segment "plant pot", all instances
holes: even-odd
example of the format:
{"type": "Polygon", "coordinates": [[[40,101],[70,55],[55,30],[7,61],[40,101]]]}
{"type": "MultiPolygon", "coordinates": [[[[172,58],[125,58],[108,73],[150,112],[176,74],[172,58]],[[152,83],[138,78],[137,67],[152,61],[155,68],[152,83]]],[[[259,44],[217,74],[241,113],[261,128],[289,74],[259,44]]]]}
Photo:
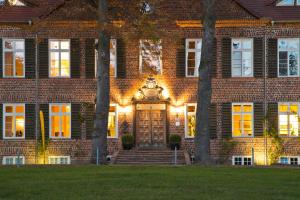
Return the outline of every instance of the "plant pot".
{"type": "Polygon", "coordinates": [[[170,144],[171,150],[175,150],[175,147],[178,151],[180,148],[180,144],[176,143],[172,144],[170,144]]]}
{"type": "Polygon", "coordinates": [[[123,144],[123,149],[126,150],[131,150],[133,147],[133,145],[131,144],[123,144]]]}

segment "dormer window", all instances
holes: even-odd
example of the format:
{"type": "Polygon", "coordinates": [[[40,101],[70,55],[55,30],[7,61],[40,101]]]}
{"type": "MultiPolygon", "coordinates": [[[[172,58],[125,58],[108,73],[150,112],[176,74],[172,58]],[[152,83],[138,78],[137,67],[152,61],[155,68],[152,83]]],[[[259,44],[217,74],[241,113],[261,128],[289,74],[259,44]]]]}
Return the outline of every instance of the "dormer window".
{"type": "Polygon", "coordinates": [[[0,5],[5,5],[7,3],[11,6],[25,6],[25,5],[22,1],[16,0],[0,0],[0,5]]]}
{"type": "Polygon", "coordinates": [[[300,0],[281,0],[277,2],[276,6],[296,6],[300,5],[300,0]]]}

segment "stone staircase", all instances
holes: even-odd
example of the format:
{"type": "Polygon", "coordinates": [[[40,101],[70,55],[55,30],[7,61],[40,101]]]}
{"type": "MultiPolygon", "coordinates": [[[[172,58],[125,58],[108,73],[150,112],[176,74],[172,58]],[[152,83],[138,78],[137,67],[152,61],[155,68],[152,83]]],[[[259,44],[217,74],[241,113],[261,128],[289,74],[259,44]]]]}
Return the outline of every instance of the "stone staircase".
{"type": "MultiPolygon", "coordinates": [[[[158,150],[140,150],[137,149],[133,150],[121,150],[116,157],[113,163],[119,165],[174,165],[175,163],[175,151],[172,151],[168,149],[158,150]]],[[[186,163],[185,154],[183,150],[179,150],[178,152],[177,150],[177,165],[185,165],[186,163]]]]}

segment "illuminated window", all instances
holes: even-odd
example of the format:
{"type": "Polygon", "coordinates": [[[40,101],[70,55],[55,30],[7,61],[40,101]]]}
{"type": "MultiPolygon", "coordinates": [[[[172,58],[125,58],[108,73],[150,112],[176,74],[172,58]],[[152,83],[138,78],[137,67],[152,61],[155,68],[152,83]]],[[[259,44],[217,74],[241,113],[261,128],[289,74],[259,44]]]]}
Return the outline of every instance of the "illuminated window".
{"type": "Polygon", "coordinates": [[[198,70],[200,65],[201,57],[202,39],[186,39],[186,76],[189,77],[197,77],[198,75],[198,70]]]}
{"type": "Polygon", "coordinates": [[[50,104],[49,108],[50,110],[50,138],[71,138],[71,105],[69,104],[50,104]]]}
{"type": "Polygon", "coordinates": [[[3,75],[5,77],[14,77],[16,78],[25,77],[25,57],[24,53],[25,49],[24,40],[6,39],[3,42],[3,62],[4,66],[3,75]]]}
{"type": "Polygon", "coordinates": [[[288,136],[295,137],[299,136],[299,104],[297,103],[279,103],[279,134],[282,136],[288,136]]]}
{"type": "Polygon", "coordinates": [[[140,71],[141,73],[158,74],[162,74],[162,47],[161,40],[156,41],[148,40],[140,40],[140,71]]]}
{"type": "Polygon", "coordinates": [[[233,156],[232,161],[232,165],[243,166],[251,166],[252,164],[252,157],[250,156],[233,156]]]}
{"type": "Polygon", "coordinates": [[[233,39],[232,42],[232,77],[253,77],[253,39],[233,39]]]}
{"type": "Polygon", "coordinates": [[[25,163],[25,157],[23,156],[3,156],[2,164],[5,165],[24,165],[25,163]]]}
{"type": "Polygon", "coordinates": [[[299,76],[299,39],[288,39],[284,38],[286,39],[279,39],[278,42],[278,52],[279,56],[278,69],[278,73],[280,77],[288,77],[299,76]]]}
{"type": "Polygon", "coordinates": [[[279,162],[280,164],[289,165],[298,165],[300,164],[299,161],[299,157],[295,157],[290,156],[286,157],[280,157],[279,162]]]}
{"type": "Polygon", "coordinates": [[[185,137],[188,138],[193,138],[195,136],[196,130],[196,104],[187,104],[186,106],[185,123],[185,137]]]}
{"type": "Polygon", "coordinates": [[[25,137],[25,108],[24,104],[4,104],[3,107],[4,113],[3,111],[4,119],[3,123],[4,131],[4,139],[24,139],[25,137]]]}
{"type": "Polygon", "coordinates": [[[70,77],[70,41],[68,40],[50,40],[49,50],[50,64],[50,77],[70,77]]]}
{"type": "Polygon", "coordinates": [[[118,138],[118,118],[117,105],[111,105],[110,108],[109,112],[108,125],[108,130],[107,137],[110,138],[118,138]]]}
{"type": "Polygon", "coordinates": [[[49,156],[48,159],[49,164],[54,165],[67,165],[71,163],[70,158],[70,156],[49,156]]]}
{"type": "Polygon", "coordinates": [[[236,103],[232,104],[232,131],[233,129],[232,136],[235,137],[252,137],[253,135],[253,104],[251,103],[236,103]]]}
{"type": "Polygon", "coordinates": [[[300,5],[300,0],[281,0],[279,1],[278,1],[276,5],[279,6],[291,6],[300,5]]]}

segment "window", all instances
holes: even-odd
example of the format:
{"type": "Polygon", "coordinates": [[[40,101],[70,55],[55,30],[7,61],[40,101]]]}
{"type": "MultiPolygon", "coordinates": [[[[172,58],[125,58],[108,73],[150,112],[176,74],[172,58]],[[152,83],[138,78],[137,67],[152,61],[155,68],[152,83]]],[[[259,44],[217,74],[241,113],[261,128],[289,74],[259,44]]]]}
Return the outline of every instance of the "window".
{"type": "MultiPolygon", "coordinates": [[[[110,39],[110,75],[114,77],[118,76],[117,75],[117,40],[115,39],[110,39]]],[[[98,51],[99,50],[95,49],[95,75],[97,75],[98,59],[98,51]]],[[[96,44],[97,47],[98,42],[97,38],[95,42],[96,44]]]]}
{"type": "Polygon", "coordinates": [[[197,77],[198,75],[198,70],[200,65],[201,57],[202,39],[186,39],[186,76],[189,77],[197,77]]]}
{"type": "Polygon", "coordinates": [[[280,77],[293,76],[299,76],[299,39],[279,39],[278,42],[278,51],[279,56],[278,69],[278,73],[280,77]]]}
{"type": "Polygon", "coordinates": [[[147,40],[140,40],[140,72],[143,73],[158,74],[162,74],[162,49],[161,40],[157,41],[147,40]]]}
{"type": "Polygon", "coordinates": [[[70,156],[49,156],[48,161],[49,159],[49,164],[54,165],[67,165],[71,163],[70,160],[70,156]]]}
{"type": "Polygon", "coordinates": [[[50,40],[49,51],[50,51],[49,55],[50,61],[50,77],[70,77],[70,41],[68,40],[50,40]]]}
{"type": "MultiPolygon", "coordinates": [[[[22,2],[18,0],[8,0],[8,4],[11,6],[24,6],[26,5],[22,2]]],[[[0,0],[0,6],[1,6],[5,5],[6,1],[7,0],[0,0]]]]}
{"type": "Polygon", "coordinates": [[[3,165],[24,165],[25,163],[25,157],[23,156],[4,156],[2,162],[3,165]]]}
{"type": "Polygon", "coordinates": [[[69,104],[50,104],[50,138],[71,138],[71,105],[69,104]]]}
{"type": "Polygon", "coordinates": [[[108,138],[118,138],[118,118],[117,105],[111,105],[109,110],[108,127],[108,132],[107,134],[108,138]]]}
{"type": "Polygon", "coordinates": [[[298,165],[300,164],[299,161],[299,157],[280,157],[279,162],[280,164],[289,165],[298,165]]]}
{"type": "Polygon", "coordinates": [[[24,139],[25,137],[25,108],[24,104],[4,104],[3,107],[4,112],[3,113],[4,120],[3,123],[3,127],[4,139],[24,139]]]}
{"type": "Polygon", "coordinates": [[[299,136],[299,103],[279,103],[279,134],[282,136],[288,136],[295,137],[299,136]]]}
{"type": "Polygon", "coordinates": [[[280,6],[289,6],[300,5],[300,0],[280,0],[282,1],[277,1],[279,2],[275,5],[280,6]]]}
{"type": "Polygon", "coordinates": [[[253,39],[233,39],[232,42],[232,77],[253,77],[253,39]]]}
{"type": "Polygon", "coordinates": [[[3,44],[3,64],[4,68],[3,73],[3,77],[5,77],[12,78],[10,77],[18,78],[25,77],[25,72],[24,74],[25,68],[25,58],[24,51],[25,47],[24,40],[6,39],[4,39],[3,44]]]}
{"type": "Polygon", "coordinates": [[[196,104],[187,104],[186,106],[185,123],[185,137],[188,138],[194,138],[196,131],[196,104]]]}
{"type": "Polygon", "coordinates": [[[232,161],[232,165],[243,166],[251,166],[252,164],[252,157],[250,156],[233,156],[232,161]]]}
{"type": "Polygon", "coordinates": [[[233,137],[252,137],[253,135],[253,104],[251,103],[236,103],[232,104],[232,123],[233,137]]]}

